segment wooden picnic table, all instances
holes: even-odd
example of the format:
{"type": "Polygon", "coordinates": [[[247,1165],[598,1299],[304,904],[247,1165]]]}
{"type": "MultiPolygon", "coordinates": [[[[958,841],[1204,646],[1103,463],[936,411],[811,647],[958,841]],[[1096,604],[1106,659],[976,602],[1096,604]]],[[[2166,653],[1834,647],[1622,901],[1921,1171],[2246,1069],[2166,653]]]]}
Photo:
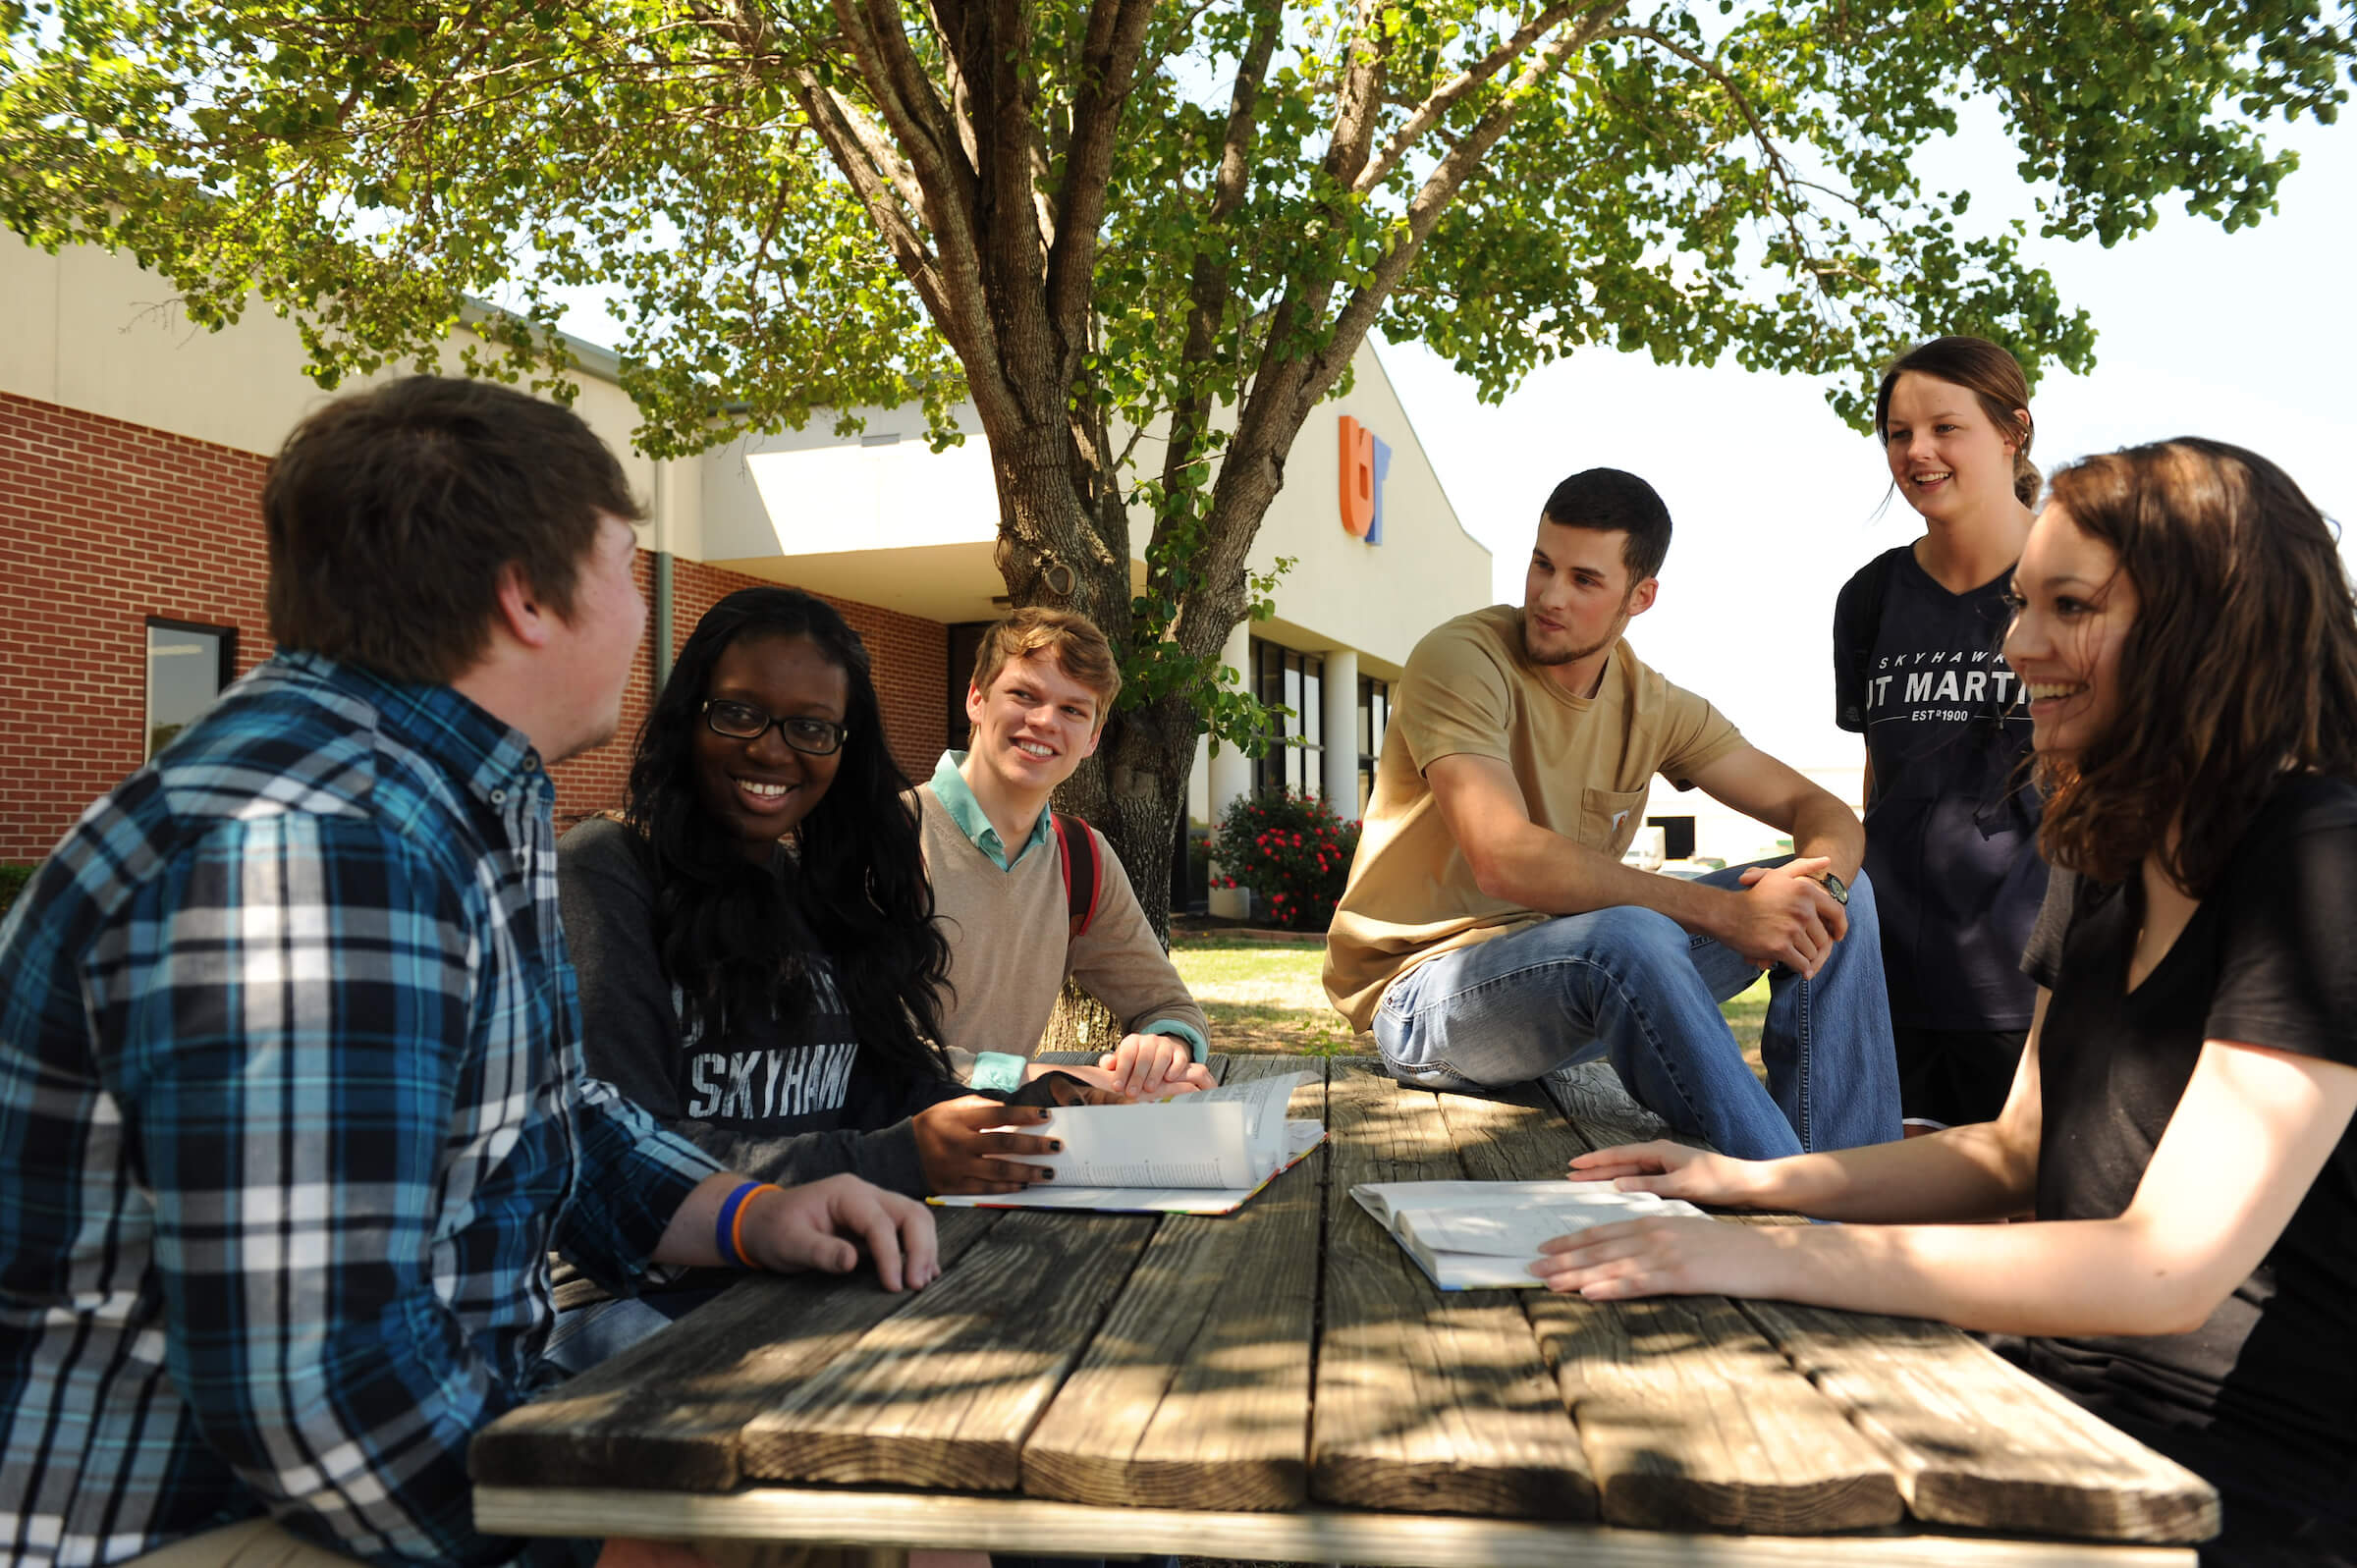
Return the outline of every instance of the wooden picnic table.
{"type": "Polygon", "coordinates": [[[506,1534],[731,1539],[1094,1554],[1149,1553],[1373,1564],[1834,1562],[2188,1564],[2219,1517],[2210,1487],[2062,1399],[1955,1329],[1924,1322],[1712,1296],[1599,1305],[1539,1291],[1441,1292],[1348,1194],[1362,1181],[1560,1176],[1570,1155],[1651,1131],[1625,1100],[1554,1079],[1495,1099],[1412,1090],[1367,1060],[1238,1056],[1214,1062],[1230,1078],[1313,1069],[1290,1110],[1326,1123],[1329,1143],[1231,1217],[1153,1217],[975,1209],[938,1210],[944,1271],[924,1292],[887,1296],[871,1276],[751,1276],[697,1313],[486,1430],[471,1449],[478,1527],[506,1534]]]}

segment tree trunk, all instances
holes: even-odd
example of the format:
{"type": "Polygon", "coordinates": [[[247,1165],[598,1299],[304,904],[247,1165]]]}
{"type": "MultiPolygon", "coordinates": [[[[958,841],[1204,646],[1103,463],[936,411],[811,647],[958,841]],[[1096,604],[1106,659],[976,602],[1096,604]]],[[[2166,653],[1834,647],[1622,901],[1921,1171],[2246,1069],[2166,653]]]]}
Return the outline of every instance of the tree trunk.
{"type": "MultiPolygon", "coordinates": [[[[1002,516],[998,561],[1013,605],[1065,608],[1089,617],[1122,654],[1131,640],[1129,569],[1126,519],[1114,500],[1104,517],[1093,517],[1083,496],[1112,493],[1089,471],[1067,423],[989,433],[1002,516]]],[[[1183,698],[1165,698],[1145,707],[1126,709],[1109,718],[1097,750],[1057,792],[1056,807],[1096,827],[1119,858],[1155,933],[1168,944],[1170,861],[1197,731],[1192,710],[1183,698]]],[[[1068,983],[1041,1042],[1042,1050],[1109,1051],[1121,1040],[1123,1021],[1068,983]]]]}
{"type": "MultiPolygon", "coordinates": [[[[1196,721],[1186,699],[1172,696],[1110,720],[1098,750],[1058,793],[1057,807],[1097,827],[1121,861],[1154,931],[1168,946],[1172,847],[1185,803],[1187,771],[1193,759],[1196,721]]],[[[1122,1036],[1122,1021],[1068,983],[1042,1043],[1044,1050],[1111,1050],[1122,1036]]]]}
{"type": "Polygon", "coordinates": [[[1121,1020],[1071,981],[1066,981],[1039,1044],[1040,1052],[1091,1052],[1101,1054],[1112,1051],[1122,1038],[1121,1020]]]}
{"type": "MultiPolygon", "coordinates": [[[[1109,722],[1097,751],[1057,793],[1058,808],[1090,823],[1103,835],[1123,866],[1156,936],[1168,946],[1172,847],[1185,804],[1187,771],[1193,759],[1196,720],[1184,698],[1170,697],[1143,708],[1126,710],[1109,722]]],[[[1044,1036],[1041,1049],[1109,1051],[1121,1040],[1124,1022],[1068,983],[1044,1036]]]]}

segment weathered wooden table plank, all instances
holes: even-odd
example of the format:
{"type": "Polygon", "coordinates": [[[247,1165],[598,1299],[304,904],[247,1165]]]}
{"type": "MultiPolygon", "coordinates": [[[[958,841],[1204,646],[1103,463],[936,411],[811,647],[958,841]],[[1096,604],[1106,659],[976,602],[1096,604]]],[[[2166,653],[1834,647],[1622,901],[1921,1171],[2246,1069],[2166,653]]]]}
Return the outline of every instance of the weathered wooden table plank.
{"type": "MultiPolygon", "coordinates": [[[[1903,1511],[1892,1468],[1729,1302],[1717,1297],[1605,1306],[1532,1291],[1521,1298],[1578,1430],[1607,1522],[1652,1529],[1743,1529],[1771,1533],[1845,1530],[1894,1523],[1903,1511]],[[1723,1385],[1742,1388],[1740,1401],[1710,1397],[1723,1385]]],[[[1438,1103],[1469,1175],[1481,1180],[1558,1179],[1584,1143],[1532,1085],[1495,1097],[1441,1095],[1438,1103]]]]}
{"type": "Polygon", "coordinates": [[[1510,1292],[1439,1293],[1394,1240],[1348,1197],[1353,1182],[1457,1178],[1465,1173],[1433,1094],[1397,1085],[1378,1064],[1343,1058],[1329,1068],[1329,1124],[1336,1142],[1328,1178],[1324,1311],[1311,1426],[1311,1494],[1337,1505],[1566,1519],[1593,1518],[1596,1494],[1577,1441],[1522,1312],[1510,1292]]]}
{"type": "Polygon", "coordinates": [[[1929,1523],[2136,1541],[2193,1541],[2215,1535],[2220,1517],[2216,1492],[2207,1483],[2005,1363],[1986,1347],[1942,1324],[1761,1301],[1741,1306],[1806,1376],[1891,1457],[1913,1515],[1929,1523]]]}
{"type": "Polygon", "coordinates": [[[1481,1180],[1523,1181],[1562,1179],[1571,1157],[1590,1148],[1535,1084],[1524,1084],[1492,1096],[1439,1095],[1433,1098],[1467,1178],[1481,1180]]]}
{"type": "Polygon", "coordinates": [[[1534,1294],[1525,1302],[1572,1414],[1602,1494],[1602,1515],[1610,1523],[1649,1529],[1746,1531],[1773,1534],[1831,1532],[1895,1524],[1904,1512],[1891,1464],[1723,1297],[1695,1297],[1596,1305],[1575,1297],[1534,1294]]]}
{"type": "MultiPolygon", "coordinates": [[[[740,1483],[740,1435],[748,1421],[919,1297],[887,1294],[865,1273],[850,1280],[821,1275],[756,1275],[741,1281],[678,1325],[665,1329],[574,1379],[549,1396],[512,1412],[475,1437],[469,1449],[469,1471],[478,1483],[505,1486],[596,1486],[696,1491],[722,1491],[740,1483]]],[[[942,1262],[947,1270],[1002,1219],[1001,1211],[944,1211],[938,1215],[942,1262]]]]}
{"type": "MultiPolygon", "coordinates": [[[[739,1431],[739,1469],[744,1477],[763,1481],[859,1483],[1009,1492],[1019,1485],[1021,1443],[1085,1348],[1157,1226],[1154,1217],[997,1211],[998,1224],[901,1315],[837,1351],[791,1388],[780,1388],[739,1431]]],[[[1089,1060],[1088,1053],[1050,1055],[1051,1060],[1089,1060]]]]}
{"type": "Polygon", "coordinates": [[[1086,1556],[1159,1552],[1261,1562],[1337,1563],[1430,1568],[2195,1568],[2191,1549],[1922,1534],[1788,1537],[1692,1535],[1461,1516],[1341,1510],[1315,1506],[1280,1513],[1100,1507],[1034,1499],[761,1486],[728,1496],[485,1487],[475,1496],[478,1528],[514,1535],[586,1533],[699,1541],[804,1541],[1086,1556]]]}
{"type": "MultiPolygon", "coordinates": [[[[1166,1217],[1108,1319],[1021,1451],[1022,1489],[1033,1496],[1110,1505],[1281,1509],[1298,1506],[1305,1497],[1309,1372],[1315,1324],[1324,1150],[1319,1150],[1231,1216],[1166,1217]]],[[[1224,1083],[1315,1069],[1319,1080],[1294,1090],[1291,1116],[1325,1119],[1324,1063],[1299,1057],[1233,1057],[1224,1083]]]]}
{"type": "Polygon", "coordinates": [[[1154,1231],[1156,1217],[1013,1210],[906,1308],[845,1347],[743,1424],[739,1460],[743,1476],[766,1481],[858,1483],[1010,1492],[1019,1485],[1019,1449],[1037,1418],[1081,1355],[1154,1231]]]}

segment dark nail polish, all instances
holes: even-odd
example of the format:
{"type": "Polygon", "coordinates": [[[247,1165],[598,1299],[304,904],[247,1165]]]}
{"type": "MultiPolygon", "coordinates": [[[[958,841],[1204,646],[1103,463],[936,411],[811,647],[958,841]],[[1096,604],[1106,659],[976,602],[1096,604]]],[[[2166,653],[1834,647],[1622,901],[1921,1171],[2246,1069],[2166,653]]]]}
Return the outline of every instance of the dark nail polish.
{"type": "Polygon", "coordinates": [[[1060,1140],[1051,1140],[1049,1144],[1049,1149],[1051,1153],[1062,1153],[1064,1150],[1064,1146],[1060,1140]]]}
{"type": "Polygon", "coordinates": [[[1052,1169],[1043,1169],[1041,1173],[1041,1179],[1047,1181],[1051,1181],[1055,1179],[1056,1172],[1052,1169]]]}

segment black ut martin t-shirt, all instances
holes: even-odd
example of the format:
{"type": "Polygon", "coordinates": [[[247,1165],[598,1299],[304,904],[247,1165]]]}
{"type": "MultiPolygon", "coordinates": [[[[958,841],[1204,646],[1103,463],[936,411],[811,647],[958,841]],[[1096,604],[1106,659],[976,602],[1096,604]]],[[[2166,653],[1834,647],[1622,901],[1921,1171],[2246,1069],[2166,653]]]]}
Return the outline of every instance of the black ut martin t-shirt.
{"type": "MultiPolygon", "coordinates": [[[[2183,933],[2135,992],[2122,989],[2143,911],[2140,881],[2110,888],[2058,873],[2023,967],[2053,994],[2039,1043],[2043,1115],[2035,1215],[2040,1219],[2113,1218],[2130,1203],[2208,1039],[2262,1046],[2357,1065],[2357,784],[2309,777],[2286,781],[2247,830],[2221,885],[2203,899],[2183,933]]],[[[2227,1497],[2227,1536],[2236,1534],[2238,1494],[2357,1525],[2357,1131],[2346,1131],[2261,1266],[2194,1331],[2172,1335],[2001,1340],[2001,1348],[2084,1404],[2216,1483],[2227,1497]]]]}
{"type": "Polygon", "coordinates": [[[2030,730],[2013,674],[1998,654],[2009,613],[2002,597],[2008,573],[1964,594],[1950,594],[1916,563],[1911,546],[1900,546],[1853,576],[1836,601],[1834,642],[1838,725],[1866,735],[1876,790],[1867,810],[1865,868],[1875,890],[1892,1020],[1902,1028],[1968,1031],[2025,1030],[2031,1019],[2035,993],[2019,971],[2020,955],[2038,914],[2047,879],[2035,845],[2040,810],[2025,768],[2030,730]],[[1875,643],[1861,667],[1855,646],[1868,593],[1877,574],[1883,582],[1875,643]]]}

